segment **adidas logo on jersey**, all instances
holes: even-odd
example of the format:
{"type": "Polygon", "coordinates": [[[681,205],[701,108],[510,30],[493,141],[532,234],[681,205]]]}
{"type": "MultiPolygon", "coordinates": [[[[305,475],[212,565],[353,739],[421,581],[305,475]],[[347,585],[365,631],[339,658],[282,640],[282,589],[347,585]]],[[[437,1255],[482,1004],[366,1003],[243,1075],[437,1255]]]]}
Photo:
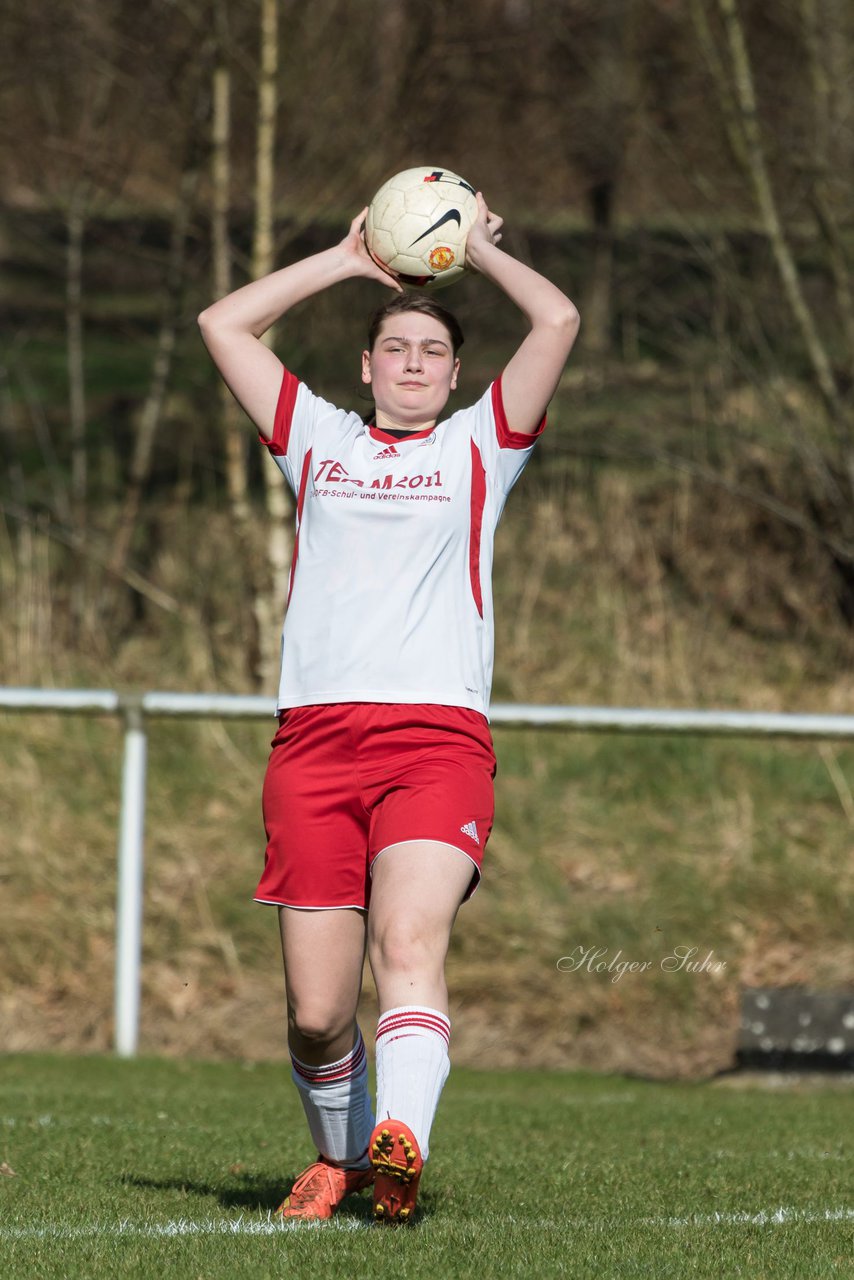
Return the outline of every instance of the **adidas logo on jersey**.
{"type": "Polygon", "coordinates": [[[461,832],[469,836],[479,846],[479,839],[476,824],[473,820],[460,827],[461,832]]]}
{"type": "Polygon", "coordinates": [[[379,453],[373,456],[373,461],[400,457],[400,454],[394,445],[390,445],[379,453]]]}

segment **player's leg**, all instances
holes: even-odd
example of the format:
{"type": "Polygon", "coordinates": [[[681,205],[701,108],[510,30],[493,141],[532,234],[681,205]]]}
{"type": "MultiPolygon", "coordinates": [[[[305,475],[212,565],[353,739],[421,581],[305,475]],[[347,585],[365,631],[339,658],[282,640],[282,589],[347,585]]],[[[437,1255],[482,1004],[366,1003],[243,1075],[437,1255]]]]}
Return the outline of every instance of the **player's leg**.
{"type": "Polygon", "coordinates": [[[373,1116],[367,1084],[366,1052],[356,1021],[365,947],[367,828],[365,814],[349,762],[345,709],[332,705],[292,708],[281,715],[264,782],[263,805],[267,842],[264,871],[256,895],[259,901],[278,904],[285,971],[292,1072],[320,1158],[299,1178],[282,1209],[285,1217],[328,1217],[346,1193],[372,1179],[366,1155],[373,1116]]]}
{"type": "Polygon", "coordinates": [[[393,1007],[409,1004],[425,1004],[448,1015],[448,1000],[444,967],[452,929],[458,910],[471,883],[474,869],[472,860],[460,850],[438,841],[410,840],[387,847],[372,863],[372,882],[368,929],[369,958],[377,989],[380,1015],[393,1007]]]}
{"type": "Polygon", "coordinates": [[[319,1159],[301,1174],[280,1209],[283,1218],[329,1218],[344,1197],[370,1184],[374,1177],[366,1154],[374,1119],[368,1091],[366,1050],[356,1019],[365,948],[365,913],[354,909],[312,910],[281,908],[280,919],[288,1011],[288,1041],[291,1054],[293,1079],[298,1089],[319,1159]]]}
{"type": "Polygon", "coordinates": [[[380,1002],[376,1060],[378,1125],[372,1136],[371,1159],[377,1173],[374,1199],[375,1215],[387,1221],[411,1221],[418,1178],[428,1151],[430,1128],[449,1069],[448,1047],[450,1027],[444,965],[457,908],[475,888],[494,813],[495,754],[488,723],[482,714],[467,708],[428,704],[368,705],[359,718],[358,767],[365,803],[370,812],[369,851],[371,871],[368,949],[380,1002]]]}
{"type": "Polygon", "coordinates": [[[355,1014],[361,989],[366,936],[365,913],[354,908],[315,910],[281,907],[279,917],[288,1012],[288,1042],[291,1052],[308,1065],[324,1065],[352,1050],[356,1031],[355,1014]]]}
{"type": "Polygon", "coordinates": [[[372,1136],[371,1157],[377,1176],[374,1198],[375,1217],[389,1222],[410,1220],[421,1170],[428,1154],[429,1134],[450,1066],[448,1052],[450,1029],[444,967],[454,919],[472,880],[473,863],[463,852],[437,841],[412,841],[390,846],[374,860],[368,935],[369,956],[378,993],[380,1014],[376,1041],[377,1123],[372,1136]]]}

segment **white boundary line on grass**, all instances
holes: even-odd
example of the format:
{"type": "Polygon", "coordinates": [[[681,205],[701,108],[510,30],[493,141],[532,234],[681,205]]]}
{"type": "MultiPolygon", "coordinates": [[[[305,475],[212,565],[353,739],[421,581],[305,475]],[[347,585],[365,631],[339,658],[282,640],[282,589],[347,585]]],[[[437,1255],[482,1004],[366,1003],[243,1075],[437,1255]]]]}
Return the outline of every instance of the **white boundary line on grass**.
{"type": "Polygon", "coordinates": [[[784,1225],[794,1222],[854,1222],[854,1209],[842,1209],[817,1211],[801,1210],[781,1207],[775,1210],[763,1211],[756,1213],[736,1212],[690,1215],[686,1217],[667,1217],[645,1218],[640,1220],[643,1225],[683,1227],[688,1226],[740,1225],[784,1225]]]}
{"type": "MultiPolygon", "coordinates": [[[[193,1236],[270,1236],[297,1230],[328,1230],[351,1231],[374,1228],[371,1221],[339,1217],[327,1222],[280,1222],[271,1218],[207,1219],[197,1221],[182,1218],[162,1223],[135,1223],[127,1220],[81,1227],[54,1225],[43,1227],[0,1227],[0,1240],[93,1238],[99,1236],[115,1237],[162,1238],[193,1236]]],[[[662,1216],[628,1220],[623,1224],[659,1227],[691,1227],[756,1225],[761,1226],[789,1225],[793,1223],[854,1222],[854,1208],[828,1209],[817,1211],[780,1207],[774,1210],[697,1214],[684,1217],[662,1216]]],[[[612,1223],[613,1219],[591,1220],[566,1219],[562,1221],[541,1220],[524,1224],[507,1218],[515,1226],[533,1229],[582,1228],[612,1223]]]]}
{"type": "Polygon", "coordinates": [[[116,1237],[161,1238],[216,1235],[229,1236],[270,1236],[294,1230],[329,1228],[349,1231],[362,1229],[373,1224],[356,1219],[337,1218],[327,1222],[320,1221],[291,1223],[279,1222],[272,1219],[240,1219],[211,1219],[196,1221],[188,1219],[178,1219],[161,1223],[142,1223],[125,1220],[110,1223],[63,1227],[59,1224],[38,1228],[0,1228],[0,1239],[60,1239],[91,1238],[99,1236],[116,1237]]]}

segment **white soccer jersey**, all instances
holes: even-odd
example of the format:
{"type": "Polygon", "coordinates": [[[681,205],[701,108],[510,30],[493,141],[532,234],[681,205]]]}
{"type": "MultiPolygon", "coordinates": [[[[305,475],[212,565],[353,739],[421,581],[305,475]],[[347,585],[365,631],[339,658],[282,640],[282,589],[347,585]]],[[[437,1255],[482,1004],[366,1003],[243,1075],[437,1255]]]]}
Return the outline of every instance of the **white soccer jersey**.
{"type": "Polygon", "coordinates": [[[546,419],[532,435],[510,431],[504,411],[499,378],[476,404],[429,428],[401,440],[314,395],[302,382],[285,371],[271,440],[264,439],[297,499],[296,530],[283,634],[279,708],[347,701],[436,704],[472,708],[488,716],[494,649],[492,583],[493,537],[508,494],[528,460],[546,419]]]}

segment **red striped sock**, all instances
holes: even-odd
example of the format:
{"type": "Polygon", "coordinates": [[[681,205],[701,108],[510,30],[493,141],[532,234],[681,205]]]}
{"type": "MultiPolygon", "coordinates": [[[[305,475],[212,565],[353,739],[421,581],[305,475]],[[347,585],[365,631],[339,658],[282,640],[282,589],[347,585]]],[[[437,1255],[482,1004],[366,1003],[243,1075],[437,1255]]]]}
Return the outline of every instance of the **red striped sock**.
{"type": "Polygon", "coordinates": [[[319,1153],[332,1162],[347,1167],[368,1167],[367,1147],[374,1124],[367,1084],[367,1061],[364,1041],[359,1031],[356,1043],[350,1053],[336,1062],[316,1066],[302,1062],[291,1054],[292,1076],[300,1094],[312,1138],[319,1153]]]}
{"type": "Polygon", "coordinates": [[[428,1154],[429,1136],[441,1093],[450,1070],[448,1051],[450,1026],[448,1017],[435,1009],[419,1006],[402,1006],[387,1011],[379,1018],[376,1042],[377,1120],[391,1119],[403,1121],[414,1133],[425,1161],[428,1154]]]}

